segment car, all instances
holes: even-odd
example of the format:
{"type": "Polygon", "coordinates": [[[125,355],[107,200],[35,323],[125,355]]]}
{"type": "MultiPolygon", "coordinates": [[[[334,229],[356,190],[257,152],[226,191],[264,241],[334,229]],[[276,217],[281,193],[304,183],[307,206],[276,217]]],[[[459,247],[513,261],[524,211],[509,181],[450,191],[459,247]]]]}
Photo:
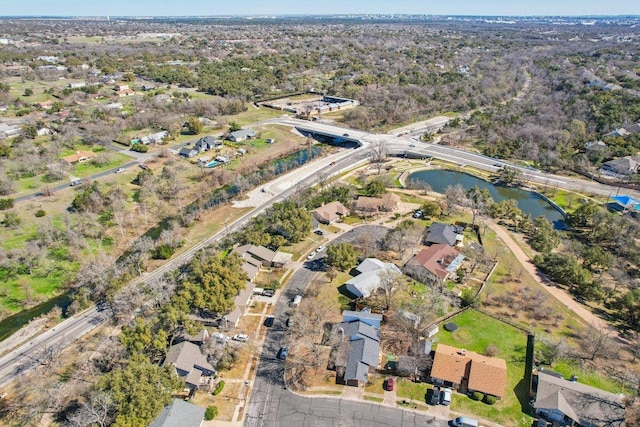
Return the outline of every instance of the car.
{"type": "Polygon", "coordinates": [[[323,236],[324,234],[325,233],[321,230],[317,229],[318,230],[314,230],[314,233],[318,235],[323,236]]]}
{"type": "Polygon", "coordinates": [[[316,250],[316,252],[320,252],[324,250],[325,249],[324,245],[319,246],[316,250]]]}
{"type": "Polygon", "coordinates": [[[410,144],[409,147],[414,147],[417,145],[413,144],[410,144]]]}
{"type": "Polygon", "coordinates": [[[285,361],[288,355],[288,347],[284,346],[282,346],[278,352],[277,357],[277,358],[285,361]]]}
{"type": "Polygon", "coordinates": [[[215,333],[211,335],[211,336],[215,341],[221,343],[225,343],[229,341],[229,337],[224,334],[220,333],[215,333]]]}
{"type": "Polygon", "coordinates": [[[435,387],[433,390],[431,397],[430,402],[432,405],[436,405],[440,404],[441,394],[442,394],[441,391],[440,387],[435,387]]]}
{"type": "Polygon", "coordinates": [[[394,378],[390,377],[386,379],[386,390],[389,391],[393,391],[394,389],[394,378]]]}
{"type": "Polygon", "coordinates": [[[336,161],[332,161],[330,164],[331,166],[336,165],[336,161]]]}
{"type": "Polygon", "coordinates": [[[311,260],[312,259],[314,258],[315,254],[315,252],[311,252],[307,257],[307,259],[311,260]]]}
{"type": "Polygon", "coordinates": [[[535,426],[538,427],[548,427],[549,423],[544,419],[540,418],[536,420],[535,426]]]}
{"type": "Polygon", "coordinates": [[[273,297],[275,294],[275,290],[271,289],[266,289],[262,292],[262,296],[269,297],[273,297]]]}
{"type": "Polygon", "coordinates": [[[235,334],[232,339],[235,341],[241,342],[245,342],[248,341],[248,335],[244,334],[235,334]]]}
{"type": "Polygon", "coordinates": [[[442,391],[441,398],[441,404],[446,405],[450,405],[451,401],[452,391],[450,388],[446,388],[442,391]]]}
{"type": "Polygon", "coordinates": [[[454,427],[478,427],[479,425],[478,421],[475,419],[468,417],[462,416],[456,418],[451,421],[451,425],[454,427]]]}
{"type": "Polygon", "coordinates": [[[266,141],[266,143],[272,144],[276,141],[272,138],[267,138],[266,141]]]}
{"type": "Polygon", "coordinates": [[[119,167],[121,168],[117,168],[115,171],[116,174],[120,173],[125,172],[125,168],[119,167]]]}
{"type": "Polygon", "coordinates": [[[81,180],[75,180],[70,183],[70,186],[77,186],[82,184],[84,182],[81,180]]]}
{"type": "Polygon", "coordinates": [[[344,133],[343,136],[344,137],[349,137],[349,134],[348,133],[344,133]]]}
{"type": "Polygon", "coordinates": [[[139,164],[138,167],[144,170],[149,170],[149,167],[145,164],[139,164]]]}
{"type": "Polygon", "coordinates": [[[275,316],[269,316],[265,319],[264,324],[266,327],[270,327],[273,326],[275,318],[273,317],[275,316]]]}
{"type": "Polygon", "coordinates": [[[291,317],[288,317],[286,321],[286,325],[287,327],[291,327],[293,325],[293,321],[291,317]]]}

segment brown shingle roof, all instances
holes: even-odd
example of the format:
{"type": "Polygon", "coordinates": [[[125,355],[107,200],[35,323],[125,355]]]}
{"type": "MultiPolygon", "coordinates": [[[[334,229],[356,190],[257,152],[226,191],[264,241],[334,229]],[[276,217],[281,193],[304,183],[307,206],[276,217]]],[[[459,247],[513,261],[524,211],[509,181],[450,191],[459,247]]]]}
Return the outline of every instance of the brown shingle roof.
{"type": "Polygon", "coordinates": [[[464,378],[468,378],[468,389],[478,391],[500,397],[505,395],[507,370],[505,359],[487,357],[474,352],[466,351],[442,344],[438,344],[435,353],[431,376],[437,378],[457,384],[460,384],[464,378]]]}
{"type": "Polygon", "coordinates": [[[75,152],[77,153],[67,156],[63,157],[62,160],[69,164],[80,162],[96,157],[96,154],[92,151],[85,151],[79,150],[75,152]]]}
{"type": "Polygon", "coordinates": [[[456,257],[461,254],[457,250],[446,244],[435,244],[422,250],[407,262],[410,265],[417,265],[421,266],[442,279],[446,278],[449,273],[447,268],[456,257]]]}
{"type": "Polygon", "coordinates": [[[341,217],[348,214],[348,210],[338,201],[334,201],[322,206],[321,206],[314,210],[314,214],[318,220],[325,223],[329,223],[335,221],[341,217]]]}

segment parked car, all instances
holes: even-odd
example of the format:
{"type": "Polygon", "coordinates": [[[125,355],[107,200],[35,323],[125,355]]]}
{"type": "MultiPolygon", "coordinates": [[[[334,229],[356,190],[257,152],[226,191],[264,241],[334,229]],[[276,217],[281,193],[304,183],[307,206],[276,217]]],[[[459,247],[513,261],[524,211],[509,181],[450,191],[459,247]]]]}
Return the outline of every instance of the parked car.
{"type": "Polygon", "coordinates": [[[320,246],[316,249],[316,252],[320,252],[326,248],[322,245],[320,246]]]}
{"type": "Polygon", "coordinates": [[[343,136],[344,137],[349,137],[349,134],[348,133],[344,133],[343,136]]]}
{"type": "Polygon", "coordinates": [[[235,341],[244,342],[248,341],[248,335],[244,334],[235,334],[232,339],[235,341]]]}
{"type": "Polygon", "coordinates": [[[273,326],[275,318],[273,317],[275,316],[269,316],[265,319],[264,324],[266,327],[270,327],[273,326]]]}
{"type": "Polygon", "coordinates": [[[315,252],[311,252],[307,257],[307,259],[311,260],[312,259],[314,258],[315,254],[315,252]]]}
{"type": "Polygon", "coordinates": [[[211,335],[211,336],[215,341],[221,343],[225,343],[229,341],[229,337],[224,334],[220,333],[215,333],[211,335]]]}
{"type": "Polygon", "coordinates": [[[442,391],[441,398],[441,404],[446,405],[450,405],[451,401],[452,391],[450,388],[446,388],[442,391]]]}
{"type": "Polygon", "coordinates": [[[278,358],[279,359],[284,360],[287,358],[288,354],[288,349],[286,346],[282,346],[278,352],[277,356],[278,358]]]}
{"type": "Polygon", "coordinates": [[[273,297],[275,294],[275,290],[271,289],[266,289],[262,292],[262,296],[269,297],[273,297]]]}
{"type": "Polygon", "coordinates": [[[394,389],[394,378],[390,377],[386,379],[386,390],[389,391],[393,391],[394,389]]]}
{"type": "Polygon", "coordinates": [[[149,170],[149,167],[145,164],[140,164],[137,166],[144,170],[149,170]]]}
{"type": "Polygon", "coordinates": [[[479,425],[478,421],[475,419],[468,417],[462,416],[456,418],[451,421],[451,425],[454,427],[478,427],[479,425]]]}
{"type": "Polygon", "coordinates": [[[84,182],[81,180],[75,180],[70,183],[70,186],[77,186],[82,184],[84,182]]]}
{"type": "Polygon", "coordinates": [[[429,400],[430,404],[435,405],[441,404],[440,403],[441,395],[441,391],[440,387],[435,387],[432,391],[431,399],[429,400]]]}
{"type": "Polygon", "coordinates": [[[333,161],[329,164],[332,166],[336,164],[336,161],[333,161]]]}
{"type": "Polygon", "coordinates": [[[324,235],[324,232],[321,230],[318,229],[313,232],[316,234],[322,236],[324,235]]]}
{"type": "Polygon", "coordinates": [[[121,168],[117,168],[115,171],[116,174],[125,172],[125,168],[119,167],[121,168]]]}

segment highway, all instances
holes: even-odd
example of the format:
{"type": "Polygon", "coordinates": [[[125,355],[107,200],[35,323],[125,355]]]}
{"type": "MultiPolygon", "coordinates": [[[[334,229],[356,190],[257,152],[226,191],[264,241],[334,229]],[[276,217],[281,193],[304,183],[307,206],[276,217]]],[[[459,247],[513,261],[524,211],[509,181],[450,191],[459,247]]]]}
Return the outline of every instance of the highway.
{"type": "MultiPolygon", "coordinates": [[[[249,212],[228,225],[222,230],[185,251],[154,271],[131,282],[134,286],[143,282],[157,279],[167,272],[177,268],[190,260],[193,254],[234,230],[243,226],[253,217],[259,214],[274,203],[281,201],[300,188],[305,188],[316,184],[320,174],[327,176],[336,174],[364,161],[373,155],[371,147],[383,143],[388,153],[394,155],[406,155],[418,158],[431,157],[492,172],[509,163],[499,160],[453,148],[419,141],[410,135],[420,133],[422,129],[414,129],[406,135],[397,136],[386,134],[377,134],[344,128],[326,124],[283,117],[262,122],[294,127],[300,131],[324,135],[360,143],[360,148],[344,150],[338,153],[308,164],[276,179],[264,187],[269,189],[268,198],[249,212]]],[[[106,319],[108,315],[93,307],[88,310],[66,320],[55,328],[41,335],[0,358],[0,387],[41,363],[42,349],[63,348],[77,340],[106,319]]],[[[512,165],[522,171],[524,178],[535,183],[554,186],[564,189],[607,196],[613,194],[617,188],[589,181],[547,174],[538,170],[512,165]]],[[[430,127],[430,131],[436,130],[447,122],[443,119],[430,127]]],[[[640,197],[637,192],[627,190],[623,193],[636,197],[640,197]]],[[[97,176],[107,175],[113,171],[106,171],[97,176]]],[[[131,162],[126,165],[132,165],[137,162],[131,162]]]]}

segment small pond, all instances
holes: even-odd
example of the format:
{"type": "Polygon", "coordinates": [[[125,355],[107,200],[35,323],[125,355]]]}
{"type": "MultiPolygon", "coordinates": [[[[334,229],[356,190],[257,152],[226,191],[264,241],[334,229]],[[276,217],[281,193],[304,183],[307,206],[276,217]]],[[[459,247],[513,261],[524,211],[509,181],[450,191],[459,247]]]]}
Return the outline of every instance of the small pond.
{"type": "Polygon", "coordinates": [[[553,223],[555,228],[560,229],[565,226],[563,214],[537,194],[523,189],[511,187],[497,186],[489,182],[462,172],[443,170],[426,170],[413,173],[408,178],[408,180],[415,180],[428,183],[435,192],[444,194],[448,187],[460,184],[464,189],[469,189],[475,186],[488,189],[494,201],[498,202],[509,199],[515,199],[520,210],[534,218],[541,216],[545,217],[553,223]]]}

